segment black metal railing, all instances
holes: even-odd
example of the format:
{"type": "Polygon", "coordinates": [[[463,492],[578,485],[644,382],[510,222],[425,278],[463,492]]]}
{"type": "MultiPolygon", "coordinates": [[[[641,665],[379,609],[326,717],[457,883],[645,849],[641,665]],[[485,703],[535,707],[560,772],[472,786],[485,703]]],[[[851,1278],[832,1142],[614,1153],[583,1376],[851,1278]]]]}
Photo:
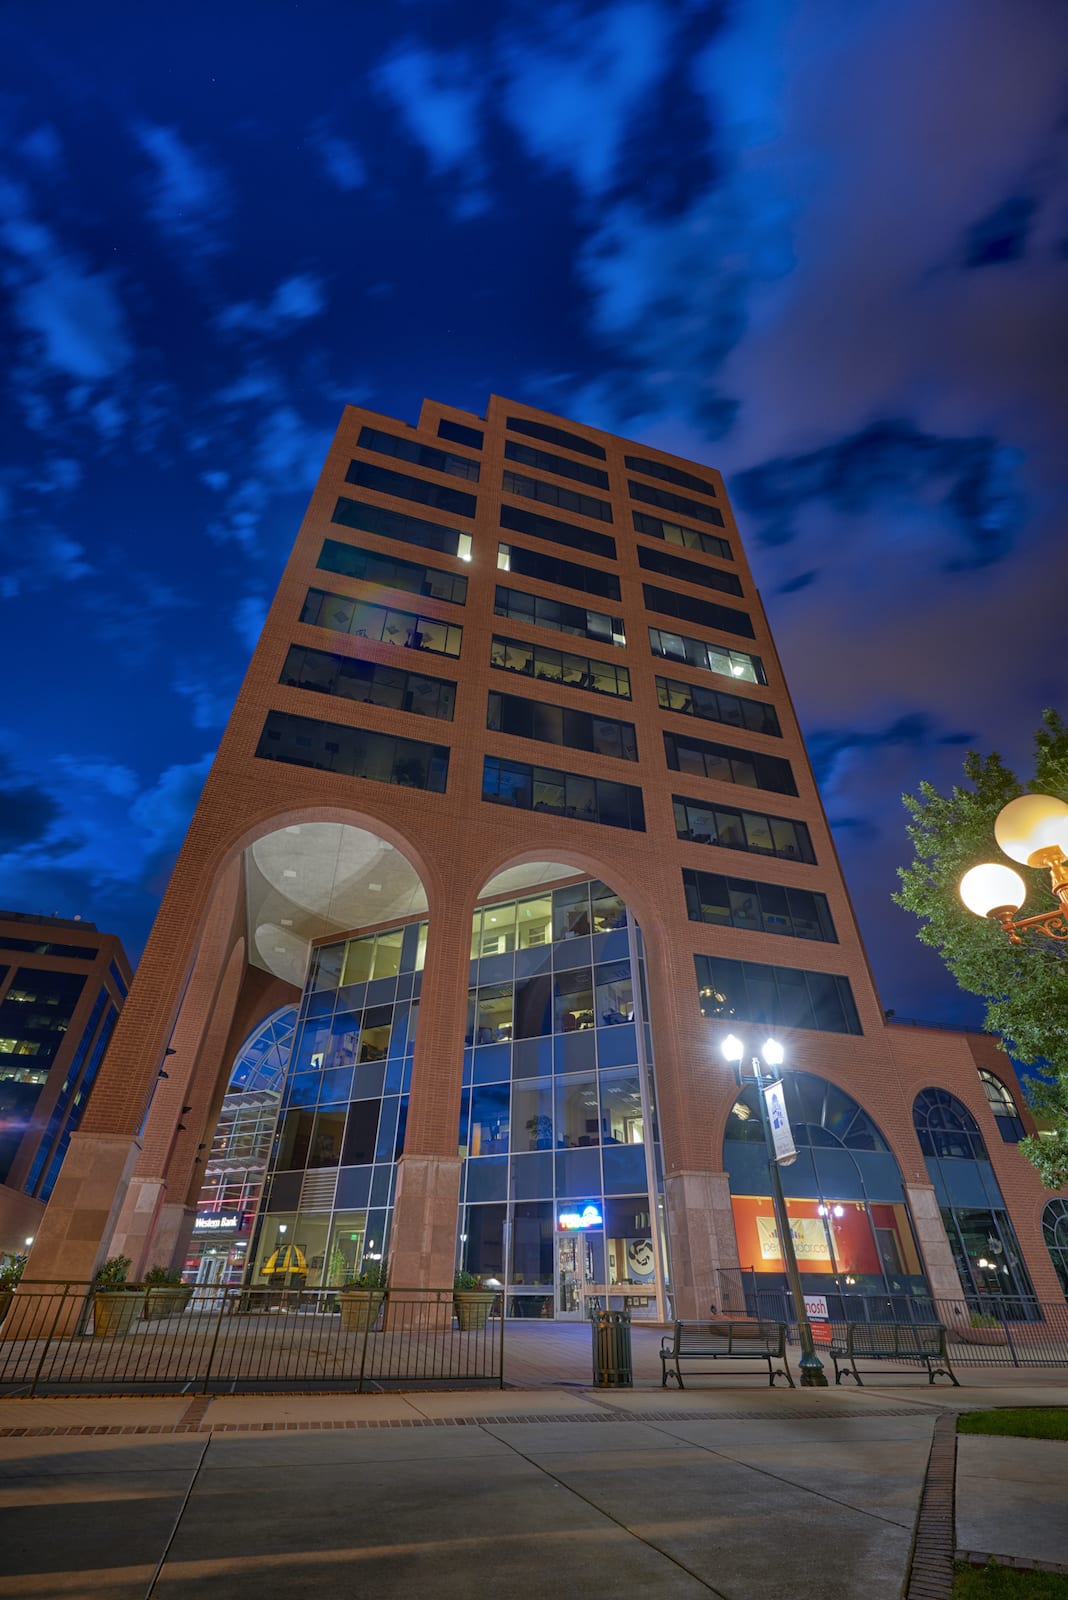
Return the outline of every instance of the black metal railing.
{"type": "Polygon", "coordinates": [[[504,1324],[499,1305],[460,1309],[462,1324],[456,1320],[453,1290],[397,1290],[353,1297],[332,1289],[277,1289],[204,1286],[164,1289],[127,1289],[101,1297],[86,1283],[23,1283],[0,1310],[0,1394],[231,1392],[296,1388],[354,1391],[383,1387],[503,1385],[504,1324]]]}

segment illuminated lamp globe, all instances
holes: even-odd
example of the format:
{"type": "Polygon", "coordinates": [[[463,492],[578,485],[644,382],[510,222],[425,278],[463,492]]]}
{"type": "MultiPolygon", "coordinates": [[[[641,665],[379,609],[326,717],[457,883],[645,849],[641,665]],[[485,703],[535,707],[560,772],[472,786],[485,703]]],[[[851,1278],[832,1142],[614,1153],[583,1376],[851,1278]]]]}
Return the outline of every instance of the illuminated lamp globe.
{"type": "Polygon", "coordinates": [[[1002,809],[995,822],[995,837],[1000,848],[1012,859],[1027,865],[1041,865],[1033,859],[1039,852],[1054,848],[1059,849],[1062,856],[1068,855],[1068,804],[1049,795],[1031,794],[1014,799],[1002,809]]]}
{"type": "Polygon", "coordinates": [[[984,918],[1001,909],[1018,910],[1026,898],[1026,888],[1020,876],[1010,867],[988,863],[971,868],[961,879],[959,892],[964,905],[976,915],[984,918]]]}
{"type": "Polygon", "coordinates": [[[772,1066],[781,1065],[784,1059],[784,1049],[781,1043],[775,1039],[769,1038],[765,1043],[762,1049],[762,1054],[767,1065],[772,1066]]]}
{"type": "Polygon", "coordinates": [[[740,1062],[743,1054],[743,1044],[734,1034],[729,1034],[721,1044],[722,1053],[728,1062],[740,1062]]]}

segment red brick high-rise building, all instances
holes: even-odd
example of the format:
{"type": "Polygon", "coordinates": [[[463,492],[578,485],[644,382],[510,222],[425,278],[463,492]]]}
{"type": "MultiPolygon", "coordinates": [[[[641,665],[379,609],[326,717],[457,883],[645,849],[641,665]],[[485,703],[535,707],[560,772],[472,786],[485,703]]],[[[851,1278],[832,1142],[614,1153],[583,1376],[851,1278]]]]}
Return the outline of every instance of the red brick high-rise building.
{"type": "Polygon", "coordinates": [[[248,1270],[255,1283],[282,1235],[302,1248],[310,1283],[335,1284],[368,1256],[387,1254],[395,1284],[448,1285],[457,1262],[507,1279],[512,1314],[573,1316],[590,1284],[689,1316],[721,1297],[725,1268],[781,1278],[758,1117],[719,1051],[729,1030],[755,1050],[771,1030],[782,1042],[799,1159],[786,1174],[802,1269],[812,1284],[882,1294],[1061,1293],[1050,1249],[1063,1219],[1013,1144],[1025,1124],[1009,1062],[984,1038],[885,1022],[768,624],[718,472],[494,396],[484,418],[426,401],[416,428],[355,407],[345,410],[215,760],[81,1129],[75,1135],[30,1262],[33,1277],[88,1278],[102,1257],[121,1250],[143,1266],[186,1258],[204,1166],[232,1062],[249,1032],[280,1006],[302,1003],[248,1270]]]}

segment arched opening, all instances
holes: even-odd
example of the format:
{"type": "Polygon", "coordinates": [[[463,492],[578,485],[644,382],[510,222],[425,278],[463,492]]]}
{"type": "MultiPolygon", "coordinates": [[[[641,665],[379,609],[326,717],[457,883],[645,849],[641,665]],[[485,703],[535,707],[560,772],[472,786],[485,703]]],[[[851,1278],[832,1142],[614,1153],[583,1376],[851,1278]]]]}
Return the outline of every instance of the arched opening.
{"type": "MultiPolygon", "coordinates": [[[[789,1070],[782,1079],[798,1160],[780,1171],[802,1283],[806,1293],[826,1299],[830,1316],[854,1321],[866,1317],[908,1319],[910,1302],[928,1293],[899,1165],[878,1125],[857,1101],[835,1084],[805,1071],[789,1070]]],[[[787,1283],[772,1203],[766,1143],[755,1084],[749,1083],[738,1093],[726,1122],[723,1161],[729,1177],[745,1304],[750,1313],[785,1317],[787,1283]]],[[[722,1284],[723,1305],[740,1299],[731,1282],[722,1284]]]]}
{"type": "Polygon", "coordinates": [[[976,1119],[958,1098],[941,1088],[927,1088],[917,1095],[913,1107],[914,1123],[966,1297],[979,1309],[985,1300],[997,1299],[1001,1315],[1026,1315],[1025,1302],[1034,1301],[1034,1292],[1004,1200],[976,1119]]]}
{"type": "Polygon", "coordinates": [[[978,1071],[989,1106],[995,1118],[1002,1140],[1007,1143],[1016,1143],[1027,1134],[1013,1096],[1005,1083],[991,1071],[980,1067],[978,1071]]]}
{"type": "Polygon", "coordinates": [[[474,910],[458,1148],[462,1160],[458,1262],[463,1269],[505,1285],[507,1315],[528,1318],[581,1318],[591,1303],[628,1307],[635,1317],[663,1315],[666,1282],[662,1224],[662,1176],[642,935],[627,904],[611,883],[574,864],[541,861],[505,867],[487,879],[474,910]]]}
{"type": "Polygon", "coordinates": [[[1043,1235],[1064,1294],[1068,1299],[1068,1200],[1056,1198],[1047,1203],[1044,1209],[1042,1221],[1043,1235]]]}

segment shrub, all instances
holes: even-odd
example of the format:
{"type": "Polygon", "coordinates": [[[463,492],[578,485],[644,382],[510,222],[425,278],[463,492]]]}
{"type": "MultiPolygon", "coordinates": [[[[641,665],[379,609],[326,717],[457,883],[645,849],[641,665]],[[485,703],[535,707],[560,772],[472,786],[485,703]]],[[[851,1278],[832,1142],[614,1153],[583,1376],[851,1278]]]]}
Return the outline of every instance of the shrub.
{"type": "Polygon", "coordinates": [[[93,1289],[103,1291],[128,1288],[126,1281],[128,1271],[131,1264],[131,1258],[121,1255],[106,1260],[98,1270],[93,1280],[93,1289]]]}

